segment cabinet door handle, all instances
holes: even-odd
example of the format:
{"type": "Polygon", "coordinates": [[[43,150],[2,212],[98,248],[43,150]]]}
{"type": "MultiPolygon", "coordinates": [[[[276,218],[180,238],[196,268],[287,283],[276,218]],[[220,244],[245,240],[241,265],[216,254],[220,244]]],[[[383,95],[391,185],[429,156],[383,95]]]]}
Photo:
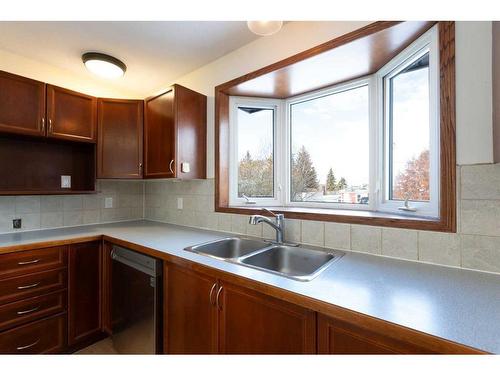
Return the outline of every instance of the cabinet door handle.
{"type": "Polygon", "coordinates": [[[17,314],[18,315],[23,315],[31,313],[37,311],[40,307],[41,306],[36,306],[38,307],[35,307],[31,309],[22,311],[18,311],[17,314]]]}
{"type": "Polygon", "coordinates": [[[210,291],[209,297],[210,303],[210,304],[215,306],[215,301],[213,300],[213,296],[215,289],[217,285],[217,283],[214,283],[210,291]]]}
{"type": "Polygon", "coordinates": [[[222,310],[222,304],[219,303],[221,292],[223,291],[223,287],[221,286],[218,291],[217,293],[216,300],[216,305],[219,310],[222,310]]]}
{"type": "Polygon", "coordinates": [[[20,346],[15,349],[19,350],[22,350],[30,348],[34,346],[40,342],[40,339],[39,339],[34,342],[30,344],[24,346],[20,346]]]}
{"type": "Polygon", "coordinates": [[[39,259],[34,259],[36,260],[28,261],[24,261],[18,262],[18,265],[26,265],[38,263],[41,260],[39,259]]]}
{"type": "Polygon", "coordinates": [[[173,162],[174,164],[174,160],[173,158],[170,162],[169,167],[170,172],[173,174],[174,174],[174,172],[172,168],[173,162]]]}
{"type": "Polygon", "coordinates": [[[39,285],[41,283],[39,282],[36,283],[24,286],[18,286],[17,289],[20,290],[28,289],[33,288],[39,285]]]}
{"type": "Polygon", "coordinates": [[[45,131],[45,119],[43,116],[41,119],[41,133],[44,133],[45,131]]]}
{"type": "Polygon", "coordinates": [[[51,133],[52,133],[53,126],[52,125],[52,119],[49,119],[49,125],[48,132],[51,133]]]}

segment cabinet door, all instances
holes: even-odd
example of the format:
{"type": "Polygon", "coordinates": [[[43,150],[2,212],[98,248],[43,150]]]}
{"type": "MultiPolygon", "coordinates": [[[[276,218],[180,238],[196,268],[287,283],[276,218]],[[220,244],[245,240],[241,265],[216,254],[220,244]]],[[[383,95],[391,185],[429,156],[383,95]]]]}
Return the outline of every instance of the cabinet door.
{"type": "Polygon", "coordinates": [[[164,276],[164,348],[166,353],[173,354],[208,354],[217,352],[217,310],[214,305],[217,286],[216,279],[208,275],[175,265],[165,263],[164,276]]]}
{"type": "Polygon", "coordinates": [[[144,177],[149,178],[170,178],[175,177],[175,150],[176,142],[174,110],[174,90],[169,91],[145,101],[144,138],[144,150],[145,164],[144,177]]]}
{"type": "Polygon", "coordinates": [[[409,342],[404,341],[404,332],[397,333],[398,338],[393,338],[385,335],[383,329],[370,330],[358,325],[351,324],[329,317],[320,314],[318,317],[318,352],[322,354],[421,354],[430,353],[430,351],[416,346],[409,342]]]}
{"type": "Polygon", "coordinates": [[[142,144],[143,122],[143,101],[133,100],[98,99],[98,178],[142,178],[142,144]]]}
{"type": "Polygon", "coordinates": [[[47,133],[48,137],[87,142],[96,142],[97,106],[97,99],[93,97],[51,85],[47,85],[47,118],[48,124],[47,133]]]}
{"type": "Polygon", "coordinates": [[[6,133],[24,134],[28,135],[45,136],[45,84],[41,82],[4,72],[0,71],[0,131],[6,133]]]}
{"type": "Polygon", "coordinates": [[[101,329],[101,305],[100,301],[101,293],[101,248],[99,242],[91,242],[89,243],[75,244],[70,246],[69,253],[69,302],[68,311],[69,321],[68,344],[72,345],[86,341],[99,336],[101,329]]]}
{"type": "Polygon", "coordinates": [[[217,303],[219,310],[219,352],[226,354],[299,354],[316,352],[316,316],[314,312],[284,301],[273,298],[245,288],[223,282],[222,289],[218,293],[217,303]]]}
{"type": "Polygon", "coordinates": [[[187,179],[206,179],[206,122],[207,100],[206,96],[194,91],[179,85],[174,85],[176,106],[176,133],[178,149],[176,153],[176,169],[178,178],[187,179]],[[182,169],[182,163],[189,163],[190,168],[189,172],[182,169]]]}

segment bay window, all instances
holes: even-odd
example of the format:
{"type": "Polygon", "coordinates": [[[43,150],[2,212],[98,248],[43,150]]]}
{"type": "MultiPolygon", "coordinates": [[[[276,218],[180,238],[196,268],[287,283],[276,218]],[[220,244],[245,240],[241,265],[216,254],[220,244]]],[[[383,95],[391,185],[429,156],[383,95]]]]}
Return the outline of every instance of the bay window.
{"type": "Polygon", "coordinates": [[[438,33],[436,25],[419,38],[374,74],[313,92],[285,99],[273,99],[231,96],[229,100],[229,134],[230,138],[229,177],[229,205],[235,207],[254,207],[258,206],[299,207],[376,211],[412,216],[439,217],[439,66],[438,33]]]}

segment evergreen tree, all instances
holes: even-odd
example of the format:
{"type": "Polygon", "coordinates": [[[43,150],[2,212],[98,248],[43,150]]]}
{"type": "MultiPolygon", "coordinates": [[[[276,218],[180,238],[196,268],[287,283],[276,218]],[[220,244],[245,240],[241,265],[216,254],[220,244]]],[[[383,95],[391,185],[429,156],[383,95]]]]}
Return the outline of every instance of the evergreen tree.
{"type": "Polygon", "coordinates": [[[342,177],[339,181],[337,185],[337,190],[342,190],[346,189],[347,185],[347,183],[344,177],[342,177]]]}
{"type": "Polygon", "coordinates": [[[317,177],[317,173],[312,163],[311,157],[308,151],[302,146],[298,153],[292,158],[292,193],[294,197],[294,200],[302,200],[302,193],[313,192],[319,188],[319,182],[317,177]]]}
{"type": "Polygon", "coordinates": [[[326,184],[326,191],[335,191],[337,187],[336,179],[334,174],[332,168],[330,168],[327,175],[326,184]]]}

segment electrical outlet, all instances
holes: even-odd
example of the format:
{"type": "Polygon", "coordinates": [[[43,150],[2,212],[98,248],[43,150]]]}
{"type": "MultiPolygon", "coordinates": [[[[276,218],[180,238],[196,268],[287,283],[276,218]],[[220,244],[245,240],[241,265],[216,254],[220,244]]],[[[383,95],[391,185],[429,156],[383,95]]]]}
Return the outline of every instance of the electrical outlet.
{"type": "Polygon", "coordinates": [[[61,175],[61,188],[71,188],[71,176],[69,175],[61,175]]]}
{"type": "Polygon", "coordinates": [[[104,208],[113,208],[113,198],[111,197],[105,197],[104,204],[104,208]]]}
{"type": "Polygon", "coordinates": [[[189,173],[190,171],[190,164],[187,162],[182,162],[181,165],[181,172],[184,173],[189,173]]]}
{"type": "Polygon", "coordinates": [[[179,198],[177,198],[177,209],[182,210],[183,208],[183,198],[181,197],[179,198]]]}
{"type": "Polygon", "coordinates": [[[22,227],[22,219],[20,218],[16,219],[13,219],[13,229],[21,229],[22,227]]]}

